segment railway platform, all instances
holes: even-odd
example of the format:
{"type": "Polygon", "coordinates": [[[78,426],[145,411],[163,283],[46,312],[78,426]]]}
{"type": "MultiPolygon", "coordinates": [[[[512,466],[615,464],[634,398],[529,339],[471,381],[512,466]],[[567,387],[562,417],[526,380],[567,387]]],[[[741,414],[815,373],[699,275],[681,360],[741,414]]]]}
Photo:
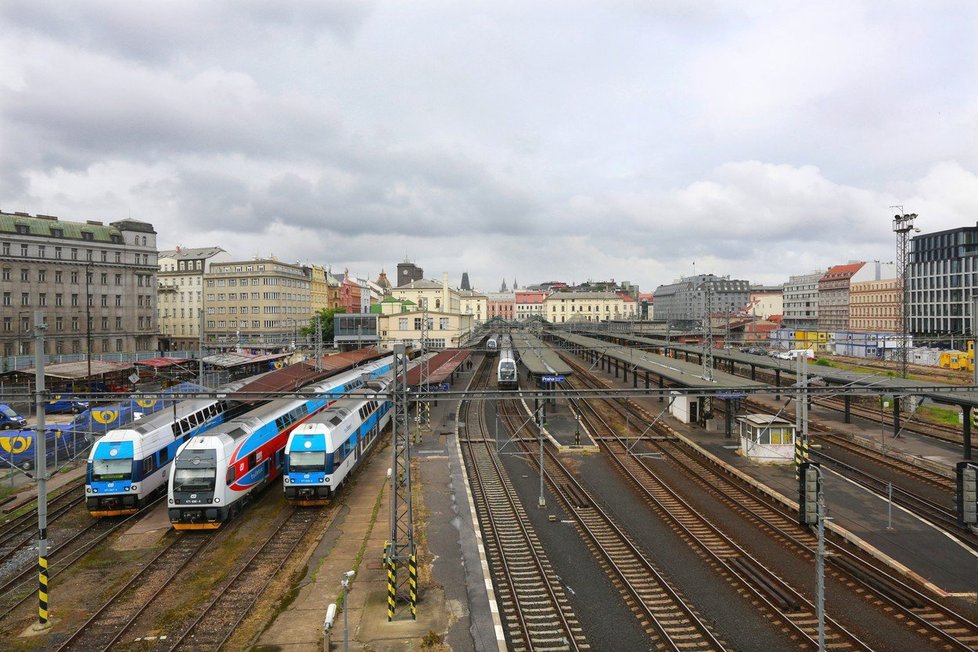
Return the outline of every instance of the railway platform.
{"type": "MultiPolygon", "coordinates": [[[[824,479],[827,510],[833,526],[845,530],[853,542],[871,552],[875,557],[941,596],[953,596],[975,600],[978,581],[975,576],[978,554],[951,536],[894,504],[891,512],[886,500],[829,471],[824,479]]],[[[738,453],[739,443],[737,437],[726,437],[723,431],[705,430],[695,425],[684,424],[664,414],[663,419],[684,437],[731,468],[743,473],[769,488],[791,505],[797,502],[798,487],[793,465],[754,464],[738,453]]],[[[906,455],[946,469],[959,459],[960,449],[908,433],[895,438],[887,431],[883,440],[889,449],[897,448],[906,455]]],[[[873,441],[880,441],[880,425],[862,426],[857,418],[848,424],[843,423],[842,415],[817,406],[810,416],[851,435],[873,441]]],[[[652,415],[658,415],[663,408],[656,398],[634,399],[652,415]]],[[[612,374],[595,369],[598,376],[618,387],[627,386],[612,374]]],[[[785,403],[767,399],[776,409],[785,403]]]]}
{"type": "MultiPolygon", "coordinates": [[[[407,604],[398,604],[393,623],[387,621],[387,574],[381,559],[389,533],[390,494],[386,474],[390,463],[391,447],[380,448],[340,499],[340,513],[321,539],[307,563],[305,577],[299,584],[295,599],[275,619],[257,641],[257,648],[308,652],[323,650],[322,626],[327,606],[339,599],[343,573],[358,568],[348,597],[349,643],[352,650],[386,651],[419,649],[421,640],[433,632],[454,649],[498,650],[474,529],[453,438],[456,402],[442,400],[431,411],[431,427],[421,431],[420,443],[412,443],[412,457],[417,461],[413,487],[422,493],[415,512],[415,539],[420,551],[425,547],[431,570],[422,568],[419,573],[420,593],[416,621],[411,620],[407,604]]],[[[338,611],[331,633],[331,650],[343,649],[343,611],[338,611]]],[[[465,386],[474,371],[456,370],[453,381],[459,388],[465,386]]]]}

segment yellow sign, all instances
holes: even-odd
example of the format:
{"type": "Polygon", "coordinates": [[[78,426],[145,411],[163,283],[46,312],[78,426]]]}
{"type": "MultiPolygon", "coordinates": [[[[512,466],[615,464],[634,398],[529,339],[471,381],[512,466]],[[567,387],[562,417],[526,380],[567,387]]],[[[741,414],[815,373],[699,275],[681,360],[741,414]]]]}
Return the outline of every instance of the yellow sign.
{"type": "Polygon", "coordinates": [[[104,410],[92,410],[91,413],[93,419],[98,422],[106,425],[112,423],[118,419],[119,415],[118,410],[112,409],[106,409],[104,410]]]}
{"type": "Polygon", "coordinates": [[[138,405],[145,408],[150,408],[156,405],[158,399],[152,398],[144,398],[142,399],[138,399],[137,402],[138,405]]]}
{"type": "Polygon", "coordinates": [[[18,454],[28,450],[32,443],[32,436],[4,436],[0,438],[0,448],[11,454],[18,454]]]}

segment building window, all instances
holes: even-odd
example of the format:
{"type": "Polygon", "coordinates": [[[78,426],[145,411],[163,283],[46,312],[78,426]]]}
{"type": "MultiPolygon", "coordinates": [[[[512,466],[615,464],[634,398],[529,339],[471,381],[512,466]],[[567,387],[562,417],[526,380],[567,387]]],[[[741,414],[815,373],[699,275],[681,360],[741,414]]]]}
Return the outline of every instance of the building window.
{"type": "MultiPolygon", "coordinates": [[[[89,241],[94,241],[94,236],[92,232],[83,230],[81,233],[82,240],[89,241]]],[[[91,254],[89,251],[89,258],[91,254]]]]}
{"type": "Polygon", "coordinates": [[[117,330],[121,330],[122,328],[122,318],[120,317],[116,317],[115,320],[115,329],[117,330]]]}
{"type": "Polygon", "coordinates": [[[78,249],[76,248],[71,248],[71,259],[74,260],[78,260],[78,249]]]}
{"type": "Polygon", "coordinates": [[[39,293],[39,306],[44,308],[47,304],[46,303],[46,293],[39,293]]]}
{"type": "Polygon", "coordinates": [[[22,293],[22,297],[21,306],[29,306],[30,304],[29,297],[29,293],[24,292],[26,293],[22,293]]]}
{"type": "Polygon", "coordinates": [[[40,269],[42,270],[38,270],[38,280],[41,284],[46,282],[46,270],[40,269]]]}
{"type": "Polygon", "coordinates": [[[22,282],[29,282],[29,270],[27,269],[23,269],[22,268],[20,277],[22,282]]]}
{"type": "Polygon", "coordinates": [[[26,257],[28,256],[28,245],[26,244],[21,244],[21,256],[26,257]]]}
{"type": "Polygon", "coordinates": [[[3,281],[10,281],[11,279],[11,272],[10,268],[3,268],[2,273],[2,277],[3,281]]]}
{"type": "Polygon", "coordinates": [[[63,272],[59,270],[58,270],[56,271],[55,272],[55,283],[59,284],[63,283],[63,272]]]}
{"type": "Polygon", "coordinates": [[[11,293],[9,292],[4,292],[3,295],[3,306],[11,306],[11,293]]]}
{"type": "Polygon", "coordinates": [[[108,307],[108,296],[106,295],[101,295],[101,307],[108,307]]]}
{"type": "Polygon", "coordinates": [[[102,317],[101,320],[101,327],[102,331],[107,331],[108,329],[108,318],[106,317],[102,317]]]}
{"type": "Polygon", "coordinates": [[[115,295],[115,307],[122,307],[122,295],[115,295]]]}

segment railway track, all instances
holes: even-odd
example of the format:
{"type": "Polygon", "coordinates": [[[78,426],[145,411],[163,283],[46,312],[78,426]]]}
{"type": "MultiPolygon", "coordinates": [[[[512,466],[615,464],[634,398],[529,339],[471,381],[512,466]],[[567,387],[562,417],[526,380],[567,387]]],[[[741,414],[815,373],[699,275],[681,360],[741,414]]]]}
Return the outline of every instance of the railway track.
{"type": "MultiPolygon", "coordinates": [[[[570,471],[563,465],[552,451],[548,450],[544,464],[546,477],[555,493],[565,504],[589,547],[620,589],[624,598],[650,636],[655,637],[658,646],[665,649],[688,652],[698,650],[723,650],[725,646],[702,620],[692,605],[682,597],[640,551],[630,538],[592,498],[570,471]]],[[[515,401],[500,401],[501,417],[524,447],[536,437],[526,429],[524,417],[514,405],[515,401]]]]}
{"type": "MultiPolygon", "coordinates": [[[[8,523],[0,535],[0,570],[4,567],[13,557],[30,545],[37,533],[37,508],[19,516],[8,523]]],[[[65,491],[52,498],[48,506],[47,522],[49,527],[80,504],[84,503],[84,494],[80,492],[65,491]]]]}
{"type": "MultiPolygon", "coordinates": [[[[197,650],[209,652],[222,649],[268,586],[289,559],[305,536],[325,512],[320,509],[292,507],[274,530],[251,555],[240,564],[240,568],[226,581],[219,591],[207,604],[200,608],[200,615],[179,634],[165,642],[170,645],[169,651],[177,650],[186,651],[197,650]]],[[[329,519],[322,527],[327,528],[337,512],[331,509],[329,519]]]]}
{"type": "Polygon", "coordinates": [[[154,601],[157,596],[203,549],[207,543],[214,540],[214,532],[188,532],[177,534],[173,533],[170,543],[154,557],[78,629],[57,648],[58,652],[69,650],[106,650],[112,648],[130,628],[136,620],[154,601]]]}
{"type": "MultiPolygon", "coordinates": [[[[881,568],[866,561],[832,539],[826,538],[827,553],[826,575],[841,583],[904,626],[929,639],[934,649],[965,650],[978,649],[978,624],[945,605],[940,603],[881,568]]],[[[815,537],[808,529],[797,524],[796,513],[768,498],[716,466],[712,461],[682,444],[680,434],[662,421],[651,429],[662,437],[649,441],[650,445],[687,474],[705,491],[735,512],[756,523],[767,536],[774,538],[804,558],[811,559],[817,544],[815,537]]],[[[628,399],[612,403],[623,415],[626,411],[634,422],[650,422],[654,418],[628,399]]],[[[587,377],[587,372],[579,365],[575,365],[581,372],[578,377],[587,377]]]]}
{"type": "MultiPolygon", "coordinates": [[[[120,520],[108,518],[96,519],[87,527],[49,550],[49,579],[53,580],[119,529],[133,523],[160,502],[161,498],[145,507],[137,513],[120,520]]],[[[36,596],[37,582],[37,569],[35,564],[15,574],[0,586],[0,619],[4,619],[28,599],[36,596]]]]}
{"type": "MultiPolygon", "coordinates": [[[[651,469],[645,461],[631,454],[627,444],[604,419],[601,415],[586,402],[580,401],[578,406],[591,433],[604,432],[598,439],[599,445],[631,483],[646,499],[652,510],[669,522],[676,533],[705,554],[709,562],[723,575],[733,578],[752,594],[755,601],[784,623],[789,634],[806,641],[813,647],[818,647],[818,620],[816,606],[751,555],[687,502],[651,469]]],[[[837,650],[867,650],[871,648],[842,625],[830,617],[825,618],[825,639],[827,647],[837,650]]]]}
{"type": "MultiPolygon", "coordinates": [[[[483,402],[465,401],[462,408],[468,437],[463,442],[464,461],[470,472],[473,497],[500,602],[508,645],[511,650],[585,650],[590,648],[564,591],[507,475],[490,443],[483,402]]],[[[474,384],[483,386],[487,384],[490,366],[484,361],[477,372],[474,384]]]]}

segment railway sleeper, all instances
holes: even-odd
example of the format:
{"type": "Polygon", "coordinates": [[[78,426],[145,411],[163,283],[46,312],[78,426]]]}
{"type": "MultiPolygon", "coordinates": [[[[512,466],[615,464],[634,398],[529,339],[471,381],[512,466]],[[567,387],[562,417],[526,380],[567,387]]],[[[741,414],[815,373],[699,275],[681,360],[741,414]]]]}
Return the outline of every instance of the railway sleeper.
{"type": "Polygon", "coordinates": [[[874,572],[868,572],[850,559],[833,554],[829,559],[843,570],[907,609],[919,609],[924,606],[914,595],[893,581],[874,572]]]}
{"type": "Polygon", "coordinates": [[[561,483],[560,486],[561,490],[568,499],[569,502],[577,509],[583,509],[593,507],[593,505],[587,496],[580,491],[577,486],[570,483],[561,483]]]}
{"type": "Polygon", "coordinates": [[[793,594],[785,590],[768,577],[768,571],[756,565],[753,561],[739,556],[727,560],[729,564],[748,577],[751,582],[762,591],[766,597],[784,612],[797,612],[801,609],[800,605],[793,594]]]}

